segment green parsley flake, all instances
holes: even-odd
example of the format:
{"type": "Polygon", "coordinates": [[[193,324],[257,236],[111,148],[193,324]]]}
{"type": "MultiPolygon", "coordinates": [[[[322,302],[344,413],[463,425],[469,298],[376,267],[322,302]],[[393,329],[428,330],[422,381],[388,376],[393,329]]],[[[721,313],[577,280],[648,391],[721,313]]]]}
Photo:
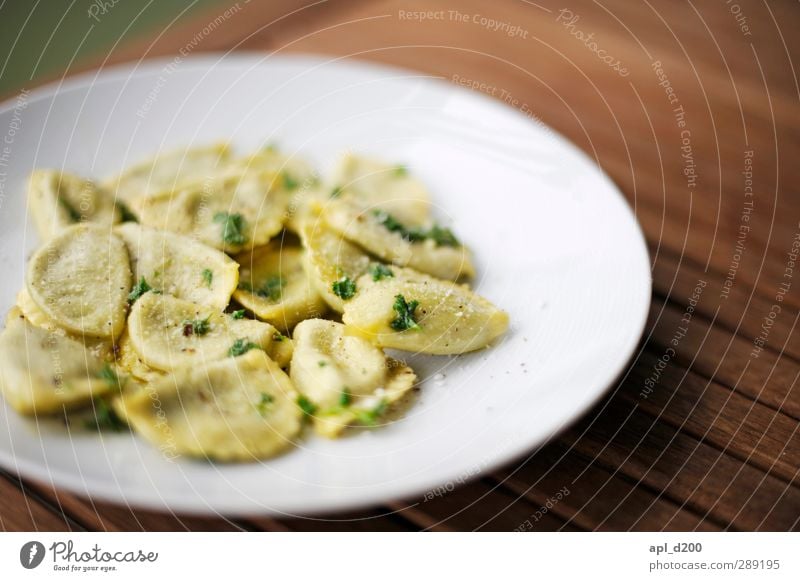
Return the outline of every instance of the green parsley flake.
{"type": "Polygon", "coordinates": [[[405,226],[390,214],[382,210],[374,210],[373,213],[378,222],[391,232],[398,232],[405,237],[406,230],[405,226]]]}
{"type": "Polygon", "coordinates": [[[298,395],[296,402],[303,412],[305,416],[313,416],[317,409],[317,406],[312,402],[304,395],[298,395]]]}
{"type": "Polygon", "coordinates": [[[329,364],[325,361],[323,360],[319,360],[321,361],[318,361],[318,366],[321,368],[325,367],[329,364]]]}
{"type": "Polygon", "coordinates": [[[273,340],[277,342],[283,342],[286,338],[285,336],[278,332],[277,332],[273,334],[273,340]]]}
{"type": "Polygon", "coordinates": [[[402,165],[397,165],[393,170],[393,172],[394,176],[399,177],[404,177],[408,174],[408,170],[406,166],[402,165]]]}
{"type": "Polygon", "coordinates": [[[443,228],[435,224],[426,232],[426,237],[432,239],[437,246],[443,246],[458,247],[462,245],[449,228],[443,228]]]}
{"type": "Polygon", "coordinates": [[[222,239],[225,243],[238,246],[243,245],[246,241],[246,237],[243,232],[245,225],[245,219],[240,213],[217,212],[213,218],[213,222],[222,224],[222,239]]]}
{"type": "Polygon", "coordinates": [[[393,277],[394,275],[393,271],[387,266],[383,264],[377,263],[370,266],[370,272],[372,276],[372,281],[379,281],[385,278],[393,277]]]}
{"type": "Polygon", "coordinates": [[[343,189],[339,186],[335,186],[331,192],[330,197],[333,198],[338,198],[341,194],[343,189]]]}
{"type": "Polygon", "coordinates": [[[131,305],[143,295],[148,292],[153,291],[143,275],[138,282],[134,286],[132,290],[128,296],[128,303],[131,305]]]}
{"type": "Polygon", "coordinates": [[[462,245],[449,228],[444,228],[435,223],[428,229],[418,227],[408,228],[390,214],[382,210],[374,210],[373,214],[378,222],[391,232],[399,233],[404,239],[412,243],[421,242],[428,239],[432,240],[438,246],[445,246],[458,247],[462,245]]]}
{"type": "Polygon", "coordinates": [[[245,311],[246,310],[242,309],[241,310],[237,310],[232,312],[231,314],[232,318],[237,320],[242,319],[245,317],[245,311]]]}
{"type": "Polygon", "coordinates": [[[202,271],[201,275],[204,282],[206,286],[210,288],[212,284],[213,278],[213,271],[210,271],[212,270],[206,268],[202,271]]]}
{"type": "Polygon", "coordinates": [[[349,300],[356,294],[356,284],[349,277],[345,276],[332,284],[332,292],[344,300],[349,300]]]}
{"type": "Polygon", "coordinates": [[[183,335],[187,337],[192,335],[201,336],[206,335],[210,329],[210,316],[204,319],[188,320],[183,321],[183,335]]]}
{"type": "Polygon", "coordinates": [[[283,188],[290,191],[297,189],[300,185],[298,181],[294,179],[291,175],[286,172],[282,172],[282,178],[283,188]]]}
{"type": "Polygon", "coordinates": [[[368,410],[356,410],[356,419],[362,424],[366,426],[374,426],[377,424],[377,420],[385,413],[388,407],[388,402],[386,399],[382,399],[375,408],[368,410]]]}
{"type": "Polygon", "coordinates": [[[260,415],[265,416],[267,412],[269,407],[274,403],[274,398],[272,395],[265,392],[261,392],[260,396],[260,400],[256,406],[258,411],[260,415]]]}
{"type": "Polygon", "coordinates": [[[419,302],[415,300],[407,302],[403,295],[399,294],[395,296],[393,308],[397,316],[390,324],[391,328],[397,331],[414,330],[422,330],[415,318],[415,309],[419,306],[419,302]]]}
{"type": "Polygon", "coordinates": [[[94,418],[88,419],[83,423],[85,428],[100,431],[108,430],[118,432],[125,430],[127,425],[116,413],[108,402],[99,398],[94,400],[94,418]]]}
{"type": "Polygon", "coordinates": [[[120,378],[114,368],[108,363],[105,362],[99,373],[99,377],[105,381],[112,389],[122,390],[128,378],[120,378]]]}
{"type": "Polygon", "coordinates": [[[255,292],[259,297],[266,298],[272,301],[279,301],[282,297],[283,289],[287,282],[280,276],[274,275],[267,278],[255,292]]]}
{"type": "Polygon", "coordinates": [[[261,349],[258,345],[244,338],[239,338],[241,339],[237,339],[229,350],[228,354],[232,357],[237,357],[242,355],[253,349],[261,349]]]}
{"type": "Polygon", "coordinates": [[[350,405],[352,401],[352,397],[347,388],[346,388],[340,393],[339,403],[342,407],[346,407],[350,405]]]}

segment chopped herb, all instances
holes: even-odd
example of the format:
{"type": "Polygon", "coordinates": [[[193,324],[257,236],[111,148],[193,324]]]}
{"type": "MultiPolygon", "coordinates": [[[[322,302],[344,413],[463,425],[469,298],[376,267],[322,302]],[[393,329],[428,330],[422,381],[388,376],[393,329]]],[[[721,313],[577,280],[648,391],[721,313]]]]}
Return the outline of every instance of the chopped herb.
{"type": "Polygon", "coordinates": [[[247,291],[248,292],[253,292],[253,290],[252,286],[249,282],[245,281],[240,281],[238,284],[238,289],[247,291]]]}
{"type": "Polygon", "coordinates": [[[331,192],[330,197],[333,198],[337,198],[341,195],[342,191],[342,190],[341,186],[335,186],[331,192]]]}
{"type": "Polygon", "coordinates": [[[311,416],[317,411],[317,406],[312,402],[304,395],[298,395],[296,402],[306,416],[311,416]]]}
{"type": "Polygon", "coordinates": [[[457,247],[462,246],[460,242],[449,228],[444,228],[435,224],[426,232],[426,237],[432,239],[437,246],[444,246],[457,247]]]}
{"type": "Polygon", "coordinates": [[[243,319],[245,315],[245,311],[246,310],[242,309],[241,310],[237,310],[232,312],[231,315],[233,319],[243,319]]]}
{"type": "Polygon", "coordinates": [[[121,379],[114,368],[109,363],[105,363],[99,373],[99,377],[105,381],[113,389],[122,390],[128,378],[121,379]]]}
{"type": "Polygon", "coordinates": [[[344,300],[348,300],[354,296],[356,291],[356,284],[349,277],[345,276],[332,284],[332,292],[344,300]]]}
{"type": "Polygon", "coordinates": [[[253,349],[259,349],[260,347],[256,344],[246,339],[240,338],[235,341],[233,345],[229,350],[228,354],[232,357],[237,357],[242,355],[253,349]]]}
{"type": "Polygon", "coordinates": [[[272,395],[265,392],[261,392],[260,396],[260,400],[256,406],[260,415],[265,416],[268,409],[274,401],[274,397],[272,395]]]}
{"type": "Polygon", "coordinates": [[[209,288],[211,287],[213,279],[213,271],[207,268],[203,270],[201,275],[204,282],[209,288]]]}
{"type": "Polygon", "coordinates": [[[219,212],[214,215],[213,222],[222,224],[222,238],[223,242],[233,245],[242,245],[246,242],[246,238],[243,232],[245,221],[243,216],[238,213],[219,212]]]}
{"type": "Polygon", "coordinates": [[[64,197],[59,196],[58,201],[64,210],[68,213],[69,217],[72,222],[80,222],[83,218],[81,214],[75,209],[73,205],[63,198],[64,197]]]}
{"type": "Polygon", "coordinates": [[[346,407],[350,405],[352,401],[352,397],[347,388],[346,388],[340,393],[339,403],[342,407],[346,407]]]}
{"type": "Polygon", "coordinates": [[[283,342],[286,338],[285,336],[278,332],[277,332],[273,334],[273,340],[277,342],[283,342]]]}
{"type": "Polygon", "coordinates": [[[394,275],[392,270],[384,264],[376,263],[370,267],[370,272],[372,276],[372,281],[379,281],[384,278],[393,277],[394,275]]]}
{"type": "Polygon", "coordinates": [[[204,319],[188,320],[183,321],[183,335],[187,337],[193,335],[202,336],[208,333],[210,329],[209,316],[204,319]]]}
{"type": "Polygon", "coordinates": [[[405,236],[407,230],[405,226],[390,214],[382,210],[374,210],[373,214],[376,218],[378,222],[391,232],[398,232],[405,236]]]}
{"type": "Polygon", "coordinates": [[[282,172],[282,177],[283,187],[287,190],[291,191],[296,189],[301,184],[286,172],[282,172]]]}
{"type": "Polygon", "coordinates": [[[84,422],[84,426],[88,429],[100,431],[108,430],[117,432],[122,431],[127,428],[127,424],[119,417],[108,402],[103,399],[94,399],[94,418],[88,419],[84,422]]]}
{"type": "Polygon", "coordinates": [[[397,232],[405,239],[412,243],[423,241],[427,239],[433,240],[437,246],[448,246],[457,247],[462,245],[449,228],[444,228],[435,223],[428,229],[418,227],[408,228],[390,214],[382,210],[376,210],[372,212],[378,222],[391,232],[397,232]]]}
{"type": "Polygon", "coordinates": [[[137,223],[139,222],[138,218],[130,209],[127,204],[121,201],[117,201],[116,206],[120,212],[122,222],[133,222],[137,223]]]}
{"type": "Polygon", "coordinates": [[[259,296],[274,301],[280,300],[282,298],[283,288],[286,284],[286,281],[280,276],[274,275],[267,278],[261,286],[254,292],[259,296]]]}
{"type": "Polygon", "coordinates": [[[376,425],[378,418],[384,414],[388,407],[388,402],[386,399],[382,399],[375,408],[368,410],[356,410],[356,416],[358,421],[362,424],[368,426],[372,426],[376,425]]]}
{"type": "Polygon", "coordinates": [[[151,291],[158,292],[153,290],[147,282],[143,275],[138,282],[134,286],[132,290],[128,296],[128,303],[132,304],[142,296],[146,293],[151,291]]]}
{"type": "Polygon", "coordinates": [[[399,177],[403,177],[407,175],[408,173],[408,169],[403,165],[399,165],[394,168],[393,172],[394,176],[399,177]]]}
{"type": "Polygon", "coordinates": [[[329,364],[325,361],[323,360],[319,360],[321,361],[318,361],[318,366],[321,368],[325,367],[329,364]]]}
{"type": "Polygon", "coordinates": [[[390,324],[391,328],[398,331],[402,331],[411,329],[416,330],[422,329],[415,319],[415,310],[419,305],[419,301],[413,300],[408,303],[403,295],[399,294],[395,296],[393,308],[397,316],[390,324]]]}

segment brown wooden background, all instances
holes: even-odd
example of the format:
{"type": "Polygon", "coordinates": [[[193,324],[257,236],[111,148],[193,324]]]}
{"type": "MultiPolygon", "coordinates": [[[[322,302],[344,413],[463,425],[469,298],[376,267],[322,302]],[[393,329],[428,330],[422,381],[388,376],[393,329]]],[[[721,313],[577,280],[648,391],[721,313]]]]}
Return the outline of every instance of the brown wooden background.
{"type": "MultiPolygon", "coordinates": [[[[800,5],[797,1],[575,0],[549,1],[333,0],[304,7],[307,2],[252,0],[205,38],[194,51],[250,50],[345,55],[417,69],[452,79],[455,74],[506,90],[537,116],[588,151],[625,192],[647,235],[653,263],[654,293],[649,326],[628,376],[590,413],[555,442],[520,463],[466,485],[432,502],[402,501],[351,514],[296,520],[197,518],[160,514],[97,503],[0,473],[0,523],[5,530],[474,530],[721,530],[787,530],[800,528],[800,387],[800,333],[795,331],[800,303],[800,263],[793,265],[790,252],[800,233],[800,92],[795,57],[800,57],[800,5]],[[673,109],[682,105],[697,173],[696,187],[688,188],[680,133],[673,109]],[[698,280],[706,283],[685,334],[659,375],[656,370],[680,327],[698,280]],[[620,61],[629,74],[621,77],[573,33],[593,34],[597,47],[620,61]],[[521,27],[525,38],[488,30],[470,19],[476,14],[521,27]],[[445,19],[420,23],[402,18],[400,11],[445,10],[445,19]],[[652,65],[659,60],[680,102],[671,105],[652,65]],[[777,304],[763,351],[753,358],[754,341],[777,304]],[[752,196],[746,196],[744,169],[747,155],[752,155],[752,196]],[[543,514],[542,507],[562,488],[570,492],[543,514]],[[647,378],[659,378],[649,398],[640,395],[647,378]],[[469,16],[467,23],[450,19],[450,9],[469,16]],[[580,18],[566,28],[564,7],[580,18]],[[741,218],[748,202],[753,202],[749,223],[741,218]],[[777,300],[780,283],[789,283],[789,290],[777,300]],[[724,282],[732,276],[733,284],[725,297],[724,282]],[[751,229],[739,240],[741,223],[751,229]]],[[[120,62],[176,53],[223,11],[215,9],[155,32],[151,38],[77,65],[65,74],[120,62]]]]}

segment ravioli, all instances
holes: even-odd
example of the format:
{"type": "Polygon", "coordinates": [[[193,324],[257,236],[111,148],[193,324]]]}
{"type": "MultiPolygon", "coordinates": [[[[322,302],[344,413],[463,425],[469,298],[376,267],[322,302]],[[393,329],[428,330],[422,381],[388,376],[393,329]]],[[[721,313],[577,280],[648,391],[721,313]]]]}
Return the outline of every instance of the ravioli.
{"type": "Polygon", "coordinates": [[[95,397],[106,393],[117,386],[108,380],[109,375],[103,371],[109,366],[81,342],[57,331],[51,331],[31,325],[19,310],[11,310],[5,328],[0,334],[0,390],[8,403],[19,413],[30,415],[62,413],[64,409],[85,406],[95,397]]]}
{"type": "Polygon", "coordinates": [[[167,453],[174,453],[220,461],[251,461],[270,457],[291,446],[302,427],[302,412],[296,403],[297,395],[287,375],[265,353],[255,350],[243,356],[181,369],[148,385],[144,390],[122,398],[116,408],[138,433],[167,453]]]}
{"type": "Polygon", "coordinates": [[[315,182],[308,186],[303,185],[292,193],[287,211],[287,218],[284,226],[289,231],[299,236],[302,236],[303,228],[307,225],[318,219],[319,213],[318,208],[322,207],[330,198],[331,189],[329,186],[315,182]]]}
{"type": "Polygon", "coordinates": [[[232,159],[231,151],[226,144],[216,144],[209,146],[176,149],[164,152],[153,158],[134,165],[120,174],[104,182],[104,186],[120,199],[131,204],[135,199],[178,189],[192,183],[201,182],[218,174],[232,159]]]}
{"type": "Polygon", "coordinates": [[[52,238],[32,256],[27,272],[26,286],[32,300],[52,322],[73,333],[100,338],[113,338],[118,336],[124,329],[128,295],[131,289],[131,273],[128,254],[124,243],[107,228],[94,225],[82,224],[68,227],[52,238]]]}
{"type": "Polygon", "coordinates": [[[130,342],[145,364],[158,370],[171,371],[183,366],[193,366],[242,354],[254,349],[263,350],[276,360],[281,366],[287,365],[291,358],[291,340],[281,334],[270,324],[247,319],[237,319],[232,315],[169,296],[148,292],[138,299],[131,310],[128,322],[130,342]]]}
{"type": "MultiPolygon", "coordinates": [[[[46,315],[36,304],[31,298],[26,288],[22,288],[18,293],[16,307],[19,311],[31,325],[53,332],[63,335],[70,335],[65,330],[51,320],[46,315]]],[[[105,359],[111,357],[114,351],[114,341],[107,338],[100,338],[85,336],[73,335],[72,338],[82,342],[92,355],[105,359]]]]}
{"type": "Polygon", "coordinates": [[[303,260],[306,272],[319,293],[330,307],[340,313],[344,311],[345,299],[333,290],[348,281],[355,282],[369,267],[371,261],[368,255],[357,246],[345,239],[339,234],[328,227],[323,221],[308,221],[301,230],[301,237],[306,253],[303,260]]]}
{"type": "Polygon", "coordinates": [[[68,173],[51,170],[35,170],[29,178],[28,197],[29,207],[39,234],[45,241],[59,231],[71,225],[84,222],[89,222],[108,227],[121,221],[122,214],[119,208],[115,205],[112,193],[90,181],[68,173]]]}
{"type": "Polygon", "coordinates": [[[130,339],[128,332],[126,330],[120,338],[118,343],[116,361],[117,365],[121,368],[129,375],[145,383],[156,380],[164,376],[166,372],[154,368],[146,364],[134,347],[130,339]]]}
{"type": "Polygon", "coordinates": [[[233,168],[274,172],[278,177],[278,185],[287,196],[286,220],[284,225],[295,233],[299,233],[299,229],[307,214],[307,209],[310,201],[324,198],[323,189],[319,177],[316,172],[307,162],[296,155],[286,155],[274,146],[267,146],[252,154],[238,159],[232,164],[233,168]]]}
{"type": "Polygon", "coordinates": [[[267,322],[284,331],[291,329],[301,320],[317,317],[323,314],[327,307],[306,274],[302,263],[303,249],[276,242],[235,258],[241,265],[241,278],[238,289],[234,294],[235,299],[259,319],[267,322]]]}
{"type": "Polygon", "coordinates": [[[244,171],[233,171],[206,181],[188,186],[174,192],[166,192],[141,199],[134,207],[138,211],[141,223],[151,227],[192,237],[210,246],[230,253],[234,253],[264,245],[281,231],[286,220],[291,194],[284,186],[282,175],[273,171],[251,169],[244,171]]]}
{"type": "Polygon", "coordinates": [[[116,228],[115,232],[124,240],[129,253],[135,282],[144,278],[151,287],[176,297],[221,310],[227,306],[238,282],[238,264],[225,254],[191,238],[149,228],[132,223],[126,223],[116,228]]]}
{"type": "Polygon", "coordinates": [[[473,277],[475,273],[469,252],[449,231],[434,224],[424,228],[414,228],[404,225],[390,214],[377,209],[369,209],[349,199],[338,199],[325,206],[323,217],[333,230],[384,260],[402,266],[407,266],[445,280],[456,280],[463,277],[473,277]]]}
{"type": "Polygon", "coordinates": [[[408,366],[386,357],[382,351],[360,337],[345,335],[345,325],[332,321],[313,319],[298,324],[294,332],[295,347],[291,368],[291,378],[297,388],[312,404],[315,430],[322,435],[335,438],[350,424],[359,423],[371,425],[377,423],[390,404],[398,400],[414,386],[416,376],[408,366]]]}
{"type": "Polygon", "coordinates": [[[37,305],[30,296],[30,295],[25,287],[18,292],[16,305],[28,321],[35,326],[50,330],[58,330],[59,326],[54,323],[37,305]]]}
{"type": "Polygon", "coordinates": [[[359,293],[345,305],[343,320],[350,333],[363,337],[378,346],[422,353],[445,355],[459,354],[484,348],[507,331],[509,316],[486,299],[472,292],[466,286],[440,280],[412,270],[393,267],[393,275],[377,281],[367,274],[358,280],[359,293]]]}
{"type": "Polygon", "coordinates": [[[334,173],[333,181],[337,195],[343,197],[353,197],[364,206],[373,209],[380,209],[390,213],[408,224],[418,226],[431,222],[430,210],[431,206],[430,197],[427,188],[402,165],[390,165],[380,161],[347,153],[341,160],[334,173]]]}

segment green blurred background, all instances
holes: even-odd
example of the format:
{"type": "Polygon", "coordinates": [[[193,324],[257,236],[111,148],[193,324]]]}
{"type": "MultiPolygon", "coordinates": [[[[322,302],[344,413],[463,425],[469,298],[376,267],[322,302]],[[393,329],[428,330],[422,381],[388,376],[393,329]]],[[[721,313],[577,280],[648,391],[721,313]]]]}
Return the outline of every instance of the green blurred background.
{"type": "Polygon", "coordinates": [[[78,63],[90,56],[102,58],[118,42],[122,45],[149,33],[157,32],[165,28],[175,19],[181,20],[211,6],[233,3],[221,0],[0,0],[0,94],[6,96],[22,88],[30,87],[34,79],[62,74],[72,62],[78,63]]]}

